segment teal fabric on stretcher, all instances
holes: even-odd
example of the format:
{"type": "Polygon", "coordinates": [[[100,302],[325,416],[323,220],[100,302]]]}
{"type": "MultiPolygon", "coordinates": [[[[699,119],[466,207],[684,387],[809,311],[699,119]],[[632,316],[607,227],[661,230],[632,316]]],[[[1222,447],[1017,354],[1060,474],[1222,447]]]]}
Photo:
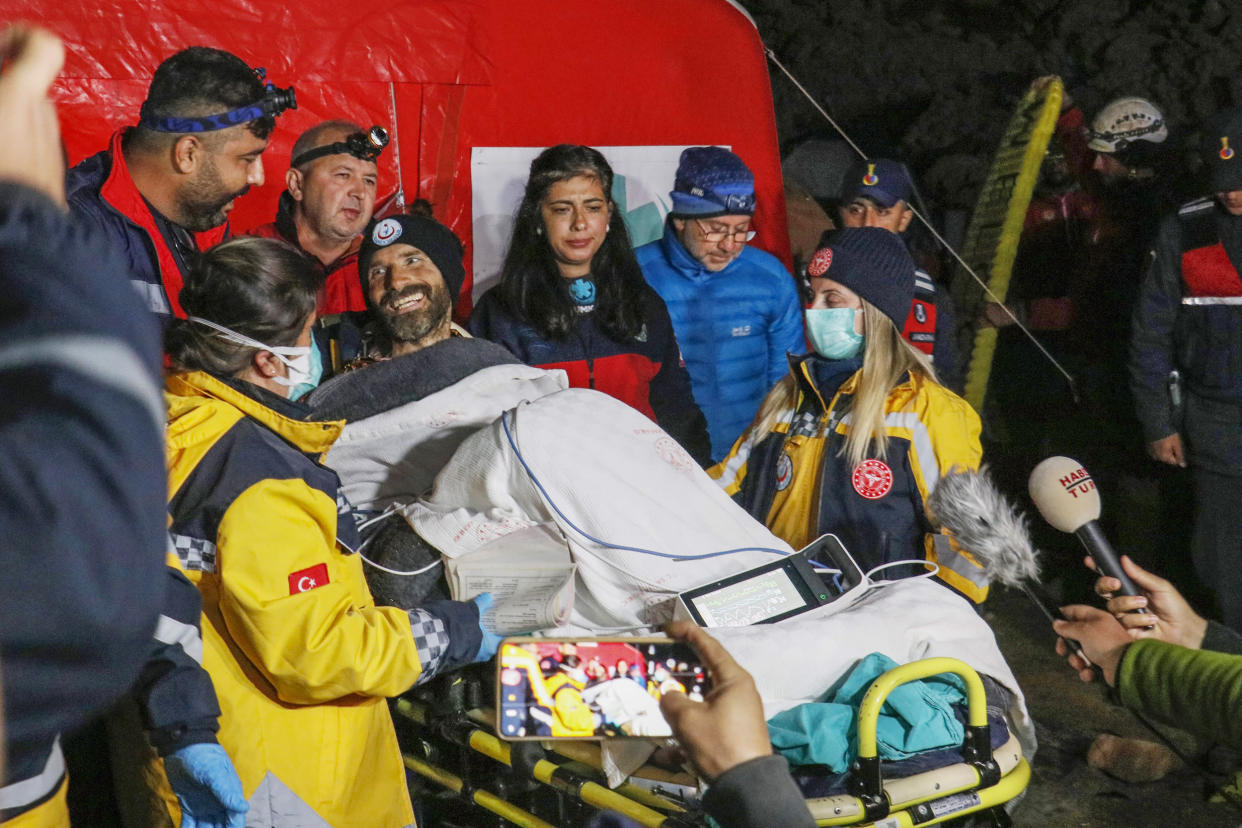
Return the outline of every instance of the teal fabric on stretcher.
{"type": "MultiPolygon", "coordinates": [[[[872,681],[898,664],[879,652],[864,657],[821,701],[805,703],[778,714],[767,722],[773,747],[794,765],[825,765],[838,774],[847,770],[857,755],[857,722],[859,705],[872,681]]],[[[881,709],[877,725],[878,752],[881,759],[901,760],[922,752],[960,745],[964,735],[963,724],[954,716],[953,705],[965,703],[965,685],[961,678],[953,674],[942,674],[899,686],[890,693],[881,709]]]]}

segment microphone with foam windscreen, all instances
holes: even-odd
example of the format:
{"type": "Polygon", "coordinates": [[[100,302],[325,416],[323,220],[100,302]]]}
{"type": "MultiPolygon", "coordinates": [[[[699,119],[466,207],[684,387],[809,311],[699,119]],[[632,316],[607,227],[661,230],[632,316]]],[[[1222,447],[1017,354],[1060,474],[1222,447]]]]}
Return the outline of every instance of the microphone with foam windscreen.
{"type": "Polygon", "coordinates": [[[1062,456],[1052,456],[1039,463],[1032,471],[1028,483],[1029,493],[1039,512],[1048,523],[1058,530],[1076,535],[1090,554],[1101,572],[1119,580],[1122,585],[1120,592],[1125,595],[1139,595],[1140,591],[1123,570],[1118,556],[1111,546],[1097,522],[1101,512],[1100,496],[1092,477],[1078,461],[1062,456]]]}
{"type": "MultiPolygon", "coordinates": [[[[956,470],[941,477],[926,503],[929,518],[943,529],[959,548],[967,552],[980,564],[989,582],[998,582],[1023,591],[1050,621],[1064,620],[1055,602],[1040,583],[1039,554],[1032,542],[1024,515],[1013,507],[991,480],[985,467],[978,471],[956,470]]],[[[1065,639],[1070,648],[1086,663],[1090,663],[1077,641],[1065,639]]]]}

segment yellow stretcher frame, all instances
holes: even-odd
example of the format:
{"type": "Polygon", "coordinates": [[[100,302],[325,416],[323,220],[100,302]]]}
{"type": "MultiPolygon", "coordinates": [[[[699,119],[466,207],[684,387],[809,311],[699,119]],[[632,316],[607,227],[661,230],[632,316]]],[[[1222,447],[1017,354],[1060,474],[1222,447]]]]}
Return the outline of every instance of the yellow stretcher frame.
{"type": "MultiPolygon", "coordinates": [[[[985,692],[981,678],[968,664],[953,658],[928,658],[893,668],[874,680],[863,699],[858,716],[859,758],[853,773],[872,776],[872,787],[847,794],[807,799],[807,806],[818,825],[893,828],[933,825],[999,806],[1019,796],[1029,784],[1031,770],[1014,735],[997,751],[990,750],[985,692]],[[958,763],[907,777],[886,780],[881,779],[876,732],[879,713],[888,695],[901,684],[944,673],[960,675],[967,687],[967,740],[975,739],[975,761],[958,763]]],[[[591,778],[602,769],[598,744],[580,741],[548,741],[543,748],[566,758],[565,763],[539,758],[528,770],[532,778],[598,809],[618,812],[647,828],[669,828],[690,825],[682,805],[651,790],[628,782],[612,790],[591,778]]],[[[522,828],[552,828],[556,826],[482,788],[466,789],[462,778],[424,758],[403,751],[404,765],[426,779],[472,800],[475,804],[522,828]]],[[[516,770],[510,744],[482,728],[491,728],[495,717],[486,709],[469,710],[456,732],[469,750],[516,770]]],[[[430,705],[404,696],[395,702],[396,715],[427,727],[433,722],[430,705]]],[[[697,787],[697,780],[688,775],[653,767],[640,769],[633,777],[684,787],[697,787]]]]}

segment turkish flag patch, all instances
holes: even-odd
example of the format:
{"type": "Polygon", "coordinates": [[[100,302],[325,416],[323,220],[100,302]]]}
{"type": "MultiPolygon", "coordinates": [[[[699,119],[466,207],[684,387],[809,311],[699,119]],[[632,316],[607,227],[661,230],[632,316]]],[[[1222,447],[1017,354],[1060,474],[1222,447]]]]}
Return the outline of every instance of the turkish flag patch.
{"type": "Polygon", "coordinates": [[[290,596],[311,590],[329,583],[328,569],[325,562],[311,567],[291,573],[288,578],[290,596]]]}

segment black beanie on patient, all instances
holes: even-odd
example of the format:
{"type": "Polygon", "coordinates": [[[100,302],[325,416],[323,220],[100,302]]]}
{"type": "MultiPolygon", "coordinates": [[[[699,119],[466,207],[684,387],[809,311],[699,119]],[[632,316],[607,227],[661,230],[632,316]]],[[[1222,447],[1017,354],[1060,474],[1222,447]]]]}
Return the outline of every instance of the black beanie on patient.
{"type": "Polygon", "coordinates": [[[897,234],[879,227],[859,227],[825,231],[807,267],[808,276],[831,279],[845,286],[890,318],[898,330],[902,329],[910,313],[914,294],[915,265],[904,243],[897,234]]]}
{"type": "Polygon", "coordinates": [[[433,219],[416,215],[400,214],[372,221],[364,233],[358,259],[358,270],[364,297],[369,297],[368,271],[371,258],[377,250],[395,243],[408,244],[420,250],[428,256],[440,271],[455,306],[464,283],[463,246],[451,230],[433,219]]]}

